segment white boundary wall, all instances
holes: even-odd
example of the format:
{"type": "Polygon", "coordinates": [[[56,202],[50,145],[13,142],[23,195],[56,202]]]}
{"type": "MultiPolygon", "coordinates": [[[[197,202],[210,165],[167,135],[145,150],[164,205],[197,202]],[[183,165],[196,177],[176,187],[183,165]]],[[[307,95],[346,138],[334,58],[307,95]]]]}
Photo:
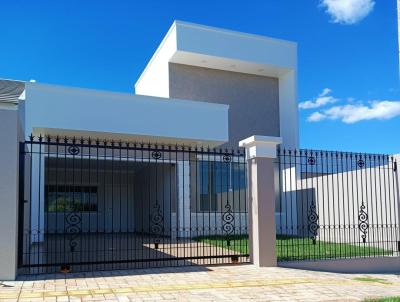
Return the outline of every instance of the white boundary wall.
{"type": "Polygon", "coordinates": [[[0,280],[14,280],[17,273],[17,259],[18,211],[19,191],[18,187],[19,171],[19,137],[23,136],[21,127],[19,120],[18,111],[13,109],[0,109],[0,118],[1,122],[0,133],[1,144],[0,153],[0,207],[1,205],[0,218],[0,280]]]}
{"type": "Polygon", "coordinates": [[[385,164],[380,166],[370,167],[345,172],[328,174],[300,179],[299,170],[294,167],[283,170],[280,177],[283,192],[277,201],[277,206],[281,208],[281,212],[276,213],[278,234],[282,234],[298,236],[310,235],[307,228],[310,205],[314,202],[318,216],[318,222],[319,228],[316,240],[333,242],[350,243],[363,243],[362,234],[359,229],[359,216],[362,210],[367,214],[368,229],[366,231],[366,245],[378,247],[397,251],[397,243],[400,239],[400,228],[399,189],[398,172],[394,172],[393,168],[385,164]],[[363,204],[365,209],[361,209],[363,204]]]}

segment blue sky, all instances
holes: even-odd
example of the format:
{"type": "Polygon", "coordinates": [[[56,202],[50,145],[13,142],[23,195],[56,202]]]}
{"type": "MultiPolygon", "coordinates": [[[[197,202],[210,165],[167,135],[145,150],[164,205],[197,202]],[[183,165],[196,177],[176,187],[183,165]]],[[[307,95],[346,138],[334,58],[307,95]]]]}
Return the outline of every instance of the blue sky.
{"type": "Polygon", "coordinates": [[[400,153],[400,98],[397,35],[396,0],[306,0],[300,1],[286,0],[234,1],[230,0],[174,1],[98,1],[33,1],[2,1],[0,12],[0,77],[25,80],[34,79],[40,82],[127,92],[132,92],[134,83],[174,19],[291,40],[298,42],[298,101],[304,109],[300,109],[300,133],[301,147],[311,148],[390,153],[400,153]]]}

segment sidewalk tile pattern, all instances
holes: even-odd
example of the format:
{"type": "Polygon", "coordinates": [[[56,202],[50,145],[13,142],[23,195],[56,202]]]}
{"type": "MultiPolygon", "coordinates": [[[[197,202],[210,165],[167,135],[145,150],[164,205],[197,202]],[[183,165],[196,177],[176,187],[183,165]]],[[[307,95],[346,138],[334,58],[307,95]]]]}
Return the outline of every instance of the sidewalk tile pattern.
{"type": "Polygon", "coordinates": [[[394,296],[400,296],[400,274],[381,274],[377,275],[355,274],[342,274],[307,271],[283,268],[257,268],[252,265],[233,265],[229,266],[199,266],[121,271],[95,272],[88,273],[41,275],[21,277],[17,282],[2,282],[0,286],[0,301],[21,302],[34,301],[74,302],[93,301],[117,301],[121,302],[138,301],[275,301],[361,301],[367,298],[394,296]]]}

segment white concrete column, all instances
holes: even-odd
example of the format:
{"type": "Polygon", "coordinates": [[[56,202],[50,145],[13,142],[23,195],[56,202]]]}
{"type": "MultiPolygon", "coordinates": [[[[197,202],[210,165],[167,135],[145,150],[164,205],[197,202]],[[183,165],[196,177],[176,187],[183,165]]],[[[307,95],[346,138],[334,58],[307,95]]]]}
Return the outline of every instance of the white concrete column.
{"type": "Polygon", "coordinates": [[[276,235],[275,212],[275,202],[276,198],[275,187],[274,159],[276,158],[276,148],[283,140],[279,137],[273,137],[261,136],[255,135],[239,142],[239,146],[246,148],[246,157],[248,164],[248,185],[249,217],[249,236],[250,258],[252,263],[260,267],[268,267],[277,266],[277,259],[275,249],[276,235]]]}
{"type": "Polygon", "coordinates": [[[31,177],[32,189],[32,194],[31,207],[32,211],[31,216],[31,243],[44,242],[44,233],[45,201],[45,154],[44,145],[32,145],[34,150],[31,150],[32,158],[31,157],[32,165],[32,173],[31,177]]]}
{"type": "Polygon", "coordinates": [[[189,161],[180,161],[177,163],[178,175],[178,202],[177,213],[178,237],[190,237],[190,221],[191,221],[190,217],[191,213],[190,208],[190,166],[189,161]]]}
{"type": "Polygon", "coordinates": [[[0,280],[15,280],[17,272],[17,267],[18,229],[18,204],[19,150],[19,141],[18,137],[19,131],[19,124],[18,111],[13,109],[0,109],[0,140],[1,144],[0,151],[0,238],[0,280]]]}

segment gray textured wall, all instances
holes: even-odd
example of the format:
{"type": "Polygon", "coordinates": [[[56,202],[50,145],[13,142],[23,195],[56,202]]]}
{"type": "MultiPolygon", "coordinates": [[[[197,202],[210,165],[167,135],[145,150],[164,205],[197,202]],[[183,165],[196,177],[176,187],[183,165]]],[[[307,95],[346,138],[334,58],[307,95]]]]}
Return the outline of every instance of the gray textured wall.
{"type": "Polygon", "coordinates": [[[19,150],[18,144],[19,138],[18,111],[14,110],[0,109],[0,121],[1,119],[0,135],[2,142],[0,150],[0,207],[1,205],[0,218],[0,280],[14,280],[16,275],[17,259],[17,243],[18,221],[18,182],[19,172],[18,168],[19,150]]]}
{"type": "Polygon", "coordinates": [[[279,85],[277,78],[273,78],[247,74],[185,65],[170,63],[169,68],[170,98],[177,98],[216,103],[221,103],[230,105],[229,114],[229,143],[223,145],[236,148],[239,141],[252,135],[259,135],[280,136],[279,109],[279,85]]]}

